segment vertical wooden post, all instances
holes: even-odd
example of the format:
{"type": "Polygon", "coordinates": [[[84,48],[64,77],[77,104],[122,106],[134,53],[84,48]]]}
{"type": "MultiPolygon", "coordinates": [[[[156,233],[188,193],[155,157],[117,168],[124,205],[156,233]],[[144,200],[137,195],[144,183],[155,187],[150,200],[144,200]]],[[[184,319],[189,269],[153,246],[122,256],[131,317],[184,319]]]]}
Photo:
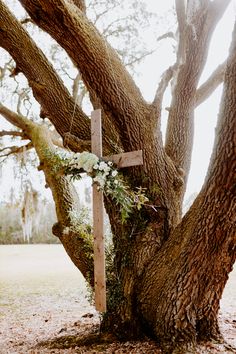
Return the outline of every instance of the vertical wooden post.
{"type": "MultiPolygon", "coordinates": [[[[97,190],[97,185],[93,185],[93,223],[94,245],[94,268],[95,290],[95,307],[100,312],[106,312],[106,290],[105,267],[105,251],[104,228],[103,192],[97,190]]],[[[99,157],[102,157],[102,133],[101,110],[99,109],[91,112],[91,152],[99,157]]],[[[115,163],[119,168],[138,165],[142,165],[143,161],[142,150],[137,150],[139,151],[128,152],[120,154],[104,157],[104,160],[109,160],[115,163]]]]}
{"type": "MultiPolygon", "coordinates": [[[[105,268],[105,261],[104,228],[103,195],[102,191],[97,191],[97,185],[93,185],[93,222],[94,244],[94,268],[95,290],[95,306],[98,311],[102,312],[106,312],[106,291],[105,268]]],[[[92,153],[100,157],[102,156],[102,140],[101,117],[101,110],[96,110],[91,113],[91,147],[92,153]]]]}

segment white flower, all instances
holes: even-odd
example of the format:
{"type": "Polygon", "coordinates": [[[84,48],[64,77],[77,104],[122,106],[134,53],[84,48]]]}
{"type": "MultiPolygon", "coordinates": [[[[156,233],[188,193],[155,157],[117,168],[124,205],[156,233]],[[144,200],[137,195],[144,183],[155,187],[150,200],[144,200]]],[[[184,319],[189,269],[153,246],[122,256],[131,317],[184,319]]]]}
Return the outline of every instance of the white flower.
{"type": "Polygon", "coordinates": [[[81,154],[80,153],[76,153],[73,155],[73,159],[76,161],[77,161],[81,154]]]}
{"type": "Polygon", "coordinates": [[[110,167],[105,163],[107,162],[101,161],[99,165],[99,170],[102,171],[109,171],[110,169],[110,167]]]}
{"type": "Polygon", "coordinates": [[[100,174],[96,176],[93,180],[94,182],[99,184],[101,188],[103,188],[105,184],[106,180],[104,179],[103,175],[100,175],[100,174]]]}
{"type": "Polygon", "coordinates": [[[118,173],[118,171],[117,170],[113,170],[111,174],[113,176],[111,177],[116,177],[118,173]]]}
{"type": "Polygon", "coordinates": [[[73,157],[72,153],[68,151],[64,151],[64,149],[62,152],[62,150],[58,148],[57,153],[59,157],[63,160],[70,159],[70,161],[73,157]]]}
{"type": "Polygon", "coordinates": [[[106,162],[102,161],[99,163],[99,167],[98,168],[100,171],[109,172],[111,169],[106,162]]]}
{"type": "Polygon", "coordinates": [[[78,168],[83,168],[86,172],[91,173],[93,169],[93,166],[97,164],[99,161],[98,157],[95,155],[91,153],[87,152],[82,152],[84,153],[81,153],[78,159],[77,166],[78,164],[78,168]]]}
{"type": "Polygon", "coordinates": [[[113,165],[113,162],[112,161],[108,161],[108,165],[111,166],[113,165]]]}
{"type": "Polygon", "coordinates": [[[94,168],[95,170],[99,168],[99,166],[100,165],[96,164],[93,166],[93,170],[94,168]]]}
{"type": "Polygon", "coordinates": [[[115,180],[114,183],[115,184],[117,185],[118,184],[118,180],[115,180]]]}

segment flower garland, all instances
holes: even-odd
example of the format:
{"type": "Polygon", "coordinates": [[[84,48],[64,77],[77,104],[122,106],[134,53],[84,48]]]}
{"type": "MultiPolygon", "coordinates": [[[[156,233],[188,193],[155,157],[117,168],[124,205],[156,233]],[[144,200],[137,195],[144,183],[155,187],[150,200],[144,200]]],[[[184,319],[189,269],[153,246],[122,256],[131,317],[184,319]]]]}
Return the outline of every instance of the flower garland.
{"type": "Polygon", "coordinates": [[[72,176],[72,179],[81,179],[81,173],[86,172],[92,179],[93,183],[97,184],[98,190],[102,190],[105,195],[109,196],[119,205],[123,222],[127,219],[133,208],[140,210],[141,206],[149,199],[144,195],[142,187],[138,188],[136,192],[132,191],[118,172],[111,161],[107,162],[99,158],[94,154],[87,152],[83,152],[81,153],[76,153],[70,158],[66,157],[65,160],[66,168],[65,173],[72,176]]]}

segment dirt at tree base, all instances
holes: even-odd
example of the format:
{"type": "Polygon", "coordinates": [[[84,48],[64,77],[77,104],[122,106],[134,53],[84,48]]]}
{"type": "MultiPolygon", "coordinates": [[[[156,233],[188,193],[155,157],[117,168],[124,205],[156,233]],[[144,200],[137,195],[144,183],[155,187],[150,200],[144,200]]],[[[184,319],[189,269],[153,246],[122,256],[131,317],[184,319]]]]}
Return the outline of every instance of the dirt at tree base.
{"type": "MultiPolygon", "coordinates": [[[[77,270],[71,266],[71,261],[64,256],[64,251],[60,245],[46,246],[31,246],[2,246],[0,252],[0,354],[53,354],[86,353],[93,354],[98,353],[157,354],[161,353],[157,343],[151,340],[141,341],[117,342],[108,337],[100,341],[98,337],[100,320],[99,315],[87,300],[88,292],[83,279],[77,270]]],[[[235,290],[236,278],[235,269],[231,274],[225,289],[221,303],[220,324],[222,332],[226,342],[232,345],[235,349],[228,348],[220,344],[210,344],[198,347],[196,354],[228,354],[236,353],[236,320],[235,306],[236,294],[235,290]]]]}
{"type": "MultiPolygon", "coordinates": [[[[108,337],[100,341],[99,338],[99,328],[100,318],[92,306],[90,306],[86,299],[77,300],[65,293],[60,297],[51,295],[39,296],[26,296],[15,301],[14,305],[2,307],[0,321],[0,354],[41,354],[94,353],[133,353],[137,354],[142,353],[148,354],[157,353],[161,353],[157,343],[151,340],[120,342],[112,340],[108,337]]],[[[209,353],[236,353],[236,321],[229,313],[220,315],[220,325],[226,342],[232,346],[226,346],[222,344],[210,343],[198,347],[196,354],[209,353]]]]}

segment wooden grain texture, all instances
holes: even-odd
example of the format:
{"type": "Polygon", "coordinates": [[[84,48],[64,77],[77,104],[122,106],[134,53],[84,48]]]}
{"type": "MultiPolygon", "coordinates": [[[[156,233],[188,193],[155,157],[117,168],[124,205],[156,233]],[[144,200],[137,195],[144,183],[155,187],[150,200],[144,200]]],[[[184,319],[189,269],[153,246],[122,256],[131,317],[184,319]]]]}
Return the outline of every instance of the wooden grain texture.
{"type": "MultiPolygon", "coordinates": [[[[97,184],[93,184],[93,222],[94,244],[94,268],[95,290],[95,305],[96,309],[100,312],[106,312],[106,290],[105,267],[105,256],[104,233],[104,226],[103,195],[102,191],[98,191],[97,184]]],[[[92,153],[96,154],[98,157],[102,157],[102,144],[101,121],[101,110],[96,110],[91,113],[91,133],[92,153]]]]}
{"type": "MultiPolygon", "coordinates": [[[[106,289],[105,266],[105,258],[104,235],[104,226],[103,193],[97,189],[97,184],[93,184],[93,222],[94,244],[94,268],[95,290],[95,305],[97,310],[101,312],[106,312],[106,289]]],[[[96,154],[98,157],[102,157],[102,133],[101,110],[97,109],[91,113],[91,147],[92,153],[96,154]]],[[[114,162],[119,168],[139,165],[143,165],[143,159],[142,150],[130,152],[104,157],[104,160],[114,162]]]]}
{"type": "Polygon", "coordinates": [[[115,164],[116,164],[118,168],[121,168],[134,166],[139,165],[143,165],[143,155],[142,150],[139,150],[135,151],[129,152],[113,155],[104,157],[102,158],[106,161],[111,161],[115,164]]]}

